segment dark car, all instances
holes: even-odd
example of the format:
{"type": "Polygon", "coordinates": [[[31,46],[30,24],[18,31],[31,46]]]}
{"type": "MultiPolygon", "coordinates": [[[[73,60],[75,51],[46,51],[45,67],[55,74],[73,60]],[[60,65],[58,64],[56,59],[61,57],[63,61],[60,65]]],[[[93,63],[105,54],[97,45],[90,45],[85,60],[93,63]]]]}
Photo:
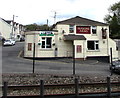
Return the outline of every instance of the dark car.
{"type": "Polygon", "coordinates": [[[110,64],[110,69],[113,73],[114,72],[120,73],[120,61],[113,61],[111,65],[110,64]]]}

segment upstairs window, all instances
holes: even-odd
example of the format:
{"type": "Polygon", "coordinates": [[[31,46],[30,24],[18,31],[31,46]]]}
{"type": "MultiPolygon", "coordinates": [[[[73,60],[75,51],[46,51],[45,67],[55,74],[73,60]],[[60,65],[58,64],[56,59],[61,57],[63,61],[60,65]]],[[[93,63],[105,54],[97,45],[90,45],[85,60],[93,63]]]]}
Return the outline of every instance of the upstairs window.
{"type": "Polygon", "coordinates": [[[88,40],[87,45],[88,50],[99,50],[99,41],[89,41],[88,40]]]}
{"type": "Polygon", "coordinates": [[[97,27],[96,26],[92,26],[92,34],[96,34],[97,30],[97,27]]]}
{"type": "Polygon", "coordinates": [[[69,33],[74,33],[74,25],[69,25],[69,33]]]}
{"type": "Polygon", "coordinates": [[[42,37],[42,43],[41,48],[45,49],[50,48],[51,48],[52,38],[50,37],[42,37]]]}

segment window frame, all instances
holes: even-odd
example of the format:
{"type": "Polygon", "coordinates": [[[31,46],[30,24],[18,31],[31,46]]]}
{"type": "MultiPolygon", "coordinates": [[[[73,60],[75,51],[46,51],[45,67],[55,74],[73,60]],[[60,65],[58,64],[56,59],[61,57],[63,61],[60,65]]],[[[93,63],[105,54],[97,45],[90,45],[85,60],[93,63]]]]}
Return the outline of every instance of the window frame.
{"type": "Polygon", "coordinates": [[[31,51],[32,51],[32,43],[28,43],[28,49],[26,50],[31,51]]]}
{"type": "Polygon", "coordinates": [[[91,26],[91,31],[93,35],[97,35],[97,26],[91,26]],[[94,31],[93,30],[95,30],[95,34],[94,31]]]}
{"type": "Polygon", "coordinates": [[[88,51],[98,51],[99,50],[99,40],[89,40],[87,41],[87,49],[88,51]],[[93,42],[93,45],[90,45],[90,47],[88,45],[91,44],[89,42],[91,42],[92,43],[93,42]],[[94,47],[91,47],[91,46],[94,46],[94,47]],[[90,47],[92,48],[90,49],[90,47]]]}
{"type": "Polygon", "coordinates": [[[76,25],[71,25],[73,24],[69,25],[69,33],[74,33],[74,26],[76,25]]]}
{"type": "Polygon", "coordinates": [[[52,37],[46,37],[41,37],[41,49],[51,49],[52,47],[52,37]],[[49,38],[51,40],[50,44],[48,44],[48,39],[49,38]],[[44,46],[43,48],[43,44],[44,42],[44,46]],[[51,46],[49,47],[48,45],[49,45],[51,46]]]}

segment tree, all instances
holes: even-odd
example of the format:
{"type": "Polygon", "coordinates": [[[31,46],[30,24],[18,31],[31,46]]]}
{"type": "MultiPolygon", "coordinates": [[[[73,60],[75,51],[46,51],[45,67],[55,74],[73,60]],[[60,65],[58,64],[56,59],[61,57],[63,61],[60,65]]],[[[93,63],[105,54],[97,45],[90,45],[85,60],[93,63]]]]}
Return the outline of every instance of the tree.
{"type": "Polygon", "coordinates": [[[46,31],[51,30],[51,26],[50,28],[49,26],[45,24],[44,25],[40,25],[33,23],[35,24],[26,25],[25,27],[27,32],[28,31],[46,31]]]}
{"type": "Polygon", "coordinates": [[[108,9],[109,13],[109,14],[105,16],[104,20],[106,21],[106,24],[107,22],[110,26],[110,37],[115,38],[120,38],[120,2],[114,4],[108,9]]]}

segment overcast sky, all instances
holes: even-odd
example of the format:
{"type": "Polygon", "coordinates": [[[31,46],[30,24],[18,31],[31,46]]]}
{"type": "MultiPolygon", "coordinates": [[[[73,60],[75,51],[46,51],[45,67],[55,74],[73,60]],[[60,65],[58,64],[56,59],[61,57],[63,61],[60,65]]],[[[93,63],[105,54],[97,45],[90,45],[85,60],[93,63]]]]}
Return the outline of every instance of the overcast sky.
{"type": "Polygon", "coordinates": [[[49,24],[49,25],[54,23],[54,16],[56,11],[56,22],[59,21],[70,18],[77,16],[79,16],[90,19],[102,22],[104,22],[103,19],[108,12],[108,8],[113,4],[119,1],[120,0],[1,0],[0,11],[0,17],[5,19],[8,20],[12,20],[13,15],[15,15],[19,17],[15,17],[15,21],[24,25],[28,24],[37,23],[42,24],[46,24],[48,18],[49,24]]]}

